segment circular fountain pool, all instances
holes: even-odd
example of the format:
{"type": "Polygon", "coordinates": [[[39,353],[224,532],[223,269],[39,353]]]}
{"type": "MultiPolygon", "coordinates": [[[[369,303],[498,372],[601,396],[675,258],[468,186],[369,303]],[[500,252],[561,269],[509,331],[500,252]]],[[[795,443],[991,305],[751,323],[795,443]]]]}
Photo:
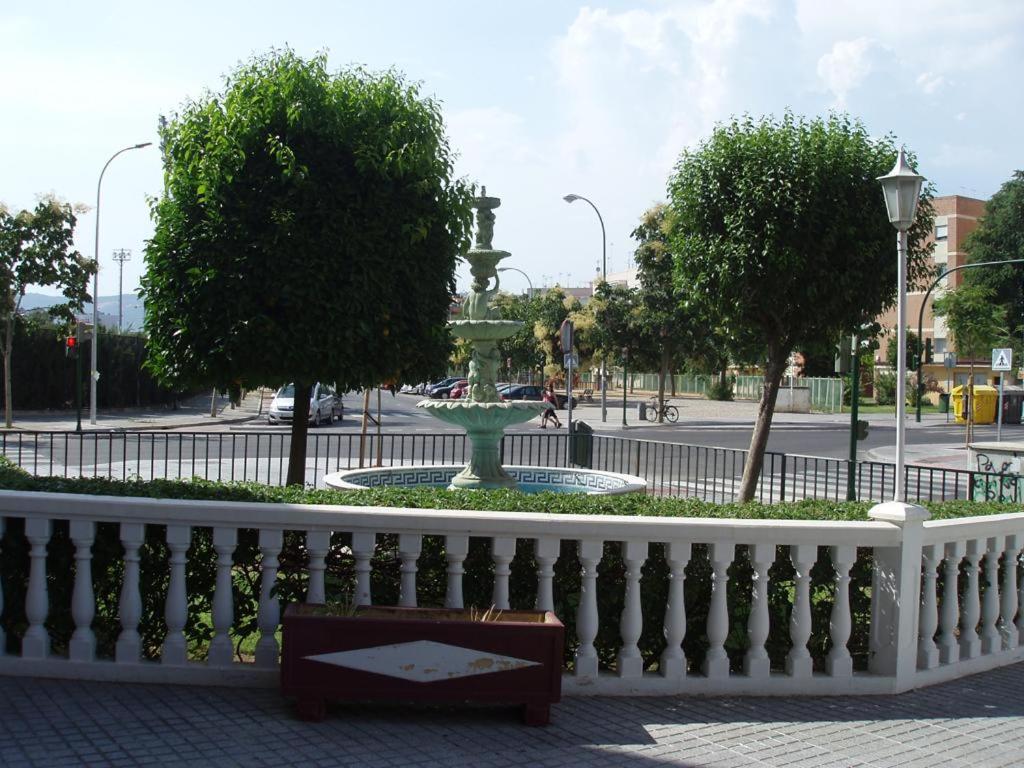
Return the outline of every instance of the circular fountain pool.
{"type": "MultiPolygon", "coordinates": [[[[643,492],[646,486],[644,479],[637,476],[586,469],[521,466],[504,466],[505,471],[514,478],[520,491],[527,493],[551,492],[608,495],[643,492]]],[[[449,488],[453,479],[464,467],[457,465],[423,465],[361,469],[332,473],[325,476],[325,482],[328,488],[343,490],[356,490],[377,487],[426,487],[449,488]]]]}

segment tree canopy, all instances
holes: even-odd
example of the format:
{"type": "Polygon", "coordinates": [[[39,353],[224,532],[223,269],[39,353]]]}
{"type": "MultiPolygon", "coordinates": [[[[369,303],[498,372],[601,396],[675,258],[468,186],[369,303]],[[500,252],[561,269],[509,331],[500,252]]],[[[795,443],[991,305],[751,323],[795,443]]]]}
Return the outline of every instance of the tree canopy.
{"type": "MultiPolygon", "coordinates": [[[[720,328],[734,359],[765,359],[765,386],[740,493],[741,501],[753,498],[779,386],[790,353],[802,347],[825,343],[857,328],[894,303],[897,291],[896,233],[888,221],[877,177],[889,172],[897,152],[891,137],[873,139],[861,123],[843,115],[806,119],[787,113],[781,118],[741,118],[719,126],[696,148],[682,153],[669,184],[672,211],[669,243],[675,255],[676,275],[690,304],[706,323],[720,328]]],[[[933,216],[929,190],[925,189],[909,237],[908,269],[912,285],[929,274],[928,252],[924,244],[933,216]]]]}
{"type": "Polygon", "coordinates": [[[458,255],[468,244],[471,190],[452,176],[452,155],[445,135],[439,105],[393,71],[377,74],[358,69],[330,73],[323,54],[306,61],[286,49],[251,60],[227,77],[224,91],[189,103],[161,127],[165,190],[151,207],[156,229],[146,249],[147,272],[142,281],[150,346],[148,364],[167,384],[209,384],[228,389],[294,381],[297,393],[288,482],[302,481],[296,458],[304,458],[306,389],[317,380],[335,382],[340,392],[395,380],[425,380],[444,370],[451,344],[446,325],[458,255]]]}
{"type": "Polygon", "coordinates": [[[12,427],[12,388],[10,367],[15,323],[20,311],[22,299],[28,287],[33,285],[57,288],[65,301],[56,303],[47,310],[50,316],[65,323],[74,322],[74,311],[79,310],[89,297],[87,290],[88,279],[95,272],[95,261],[85,259],[73,247],[73,236],[77,219],[72,205],[52,197],[43,197],[32,211],[23,210],[13,215],[0,203],[0,314],[3,334],[2,349],[4,368],[4,402],[6,427],[12,427]]]}
{"type": "MultiPolygon", "coordinates": [[[[1003,261],[1014,259],[1024,259],[1024,171],[1018,170],[992,197],[986,204],[985,214],[976,230],[969,235],[964,247],[968,255],[968,263],[1003,261]]],[[[992,290],[992,300],[1006,308],[1013,336],[1020,337],[1024,320],[1024,264],[1006,264],[1008,265],[970,269],[963,271],[965,284],[987,287],[992,290]]]]}

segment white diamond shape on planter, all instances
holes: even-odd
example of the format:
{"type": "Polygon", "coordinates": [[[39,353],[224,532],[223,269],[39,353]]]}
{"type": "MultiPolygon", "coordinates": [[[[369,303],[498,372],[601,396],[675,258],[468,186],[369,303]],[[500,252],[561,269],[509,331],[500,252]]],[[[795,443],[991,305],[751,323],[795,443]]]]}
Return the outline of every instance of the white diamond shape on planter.
{"type": "Polygon", "coordinates": [[[415,682],[435,682],[441,680],[493,673],[539,665],[535,662],[431,641],[416,641],[405,643],[314,655],[303,657],[312,661],[395,677],[415,682]]]}

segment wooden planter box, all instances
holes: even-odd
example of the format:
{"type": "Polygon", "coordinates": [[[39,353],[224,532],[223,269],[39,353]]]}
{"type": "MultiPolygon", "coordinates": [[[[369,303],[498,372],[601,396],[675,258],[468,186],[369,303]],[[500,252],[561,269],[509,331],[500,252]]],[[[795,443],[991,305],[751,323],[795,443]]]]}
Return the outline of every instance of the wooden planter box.
{"type": "Polygon", "coordinates": [[[349,615],[334,615],[322,605],[292,604],[284,610],[281,671],[283,695],[295,697],[300,718],[315,720],[323,719],[326,700],[465,701],[522,704],[524,723],[543,726],[549,722],[550,704],[560,701],[564,627],[553,613],[538,611],[502,611],[496,620],[482,621],[473,619],[471,610],[364,606],[349,615]]]}

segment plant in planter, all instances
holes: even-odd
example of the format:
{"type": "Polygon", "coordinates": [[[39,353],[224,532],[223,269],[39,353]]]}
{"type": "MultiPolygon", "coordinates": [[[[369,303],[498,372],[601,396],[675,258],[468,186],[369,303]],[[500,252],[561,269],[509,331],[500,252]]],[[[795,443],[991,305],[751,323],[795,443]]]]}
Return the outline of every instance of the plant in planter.
{"type": "Polygon", "coordinates": [[[544,725],[549,722],[550,704],[560,701],[564,627],[552,612],[519,610],[416,608],[369,606],[291,604],[284,612],[282,646],[282,693],[296,698],[298,713],[303,719],[322,720],[327,700],[467,701],[521,704],[525,724],[544,725]]]}

